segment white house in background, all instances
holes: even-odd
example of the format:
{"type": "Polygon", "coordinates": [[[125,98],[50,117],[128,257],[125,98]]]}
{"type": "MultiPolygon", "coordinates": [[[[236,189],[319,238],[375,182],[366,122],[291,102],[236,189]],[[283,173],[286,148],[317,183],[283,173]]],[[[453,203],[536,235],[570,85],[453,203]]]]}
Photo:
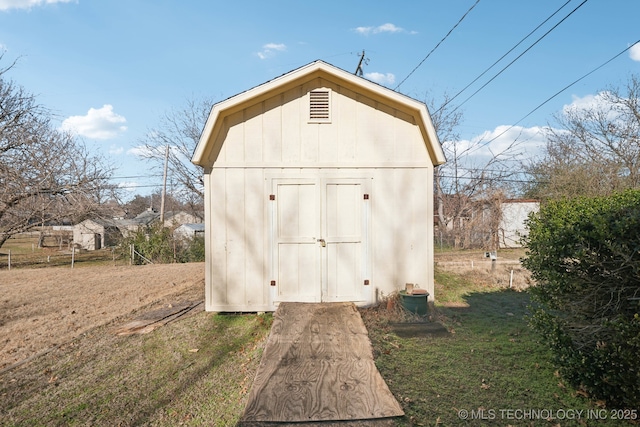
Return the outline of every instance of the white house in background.
{"type": "Polygon", "coordinates": [[[538,212],[540,207],[540,202],[536,200],[526,199],[515,199],[502,202],[501,206],[502,216],[499,227],[498,234],[499,244],[500,248],[512,248],[521,247],[520,241],[521,237],[527,235],[527,230],[525,225],[525,221],[531,212],[538,212]]]}
{"type": "Polygon", "coordinates": [[[360,306],[375,303],[379,297],[404,288],[407,281],[427,289],[433,300],[433,167],[446,161],[426,107],[423,103],[318,60],[214,105],[191,161],[204,168],[205,201],[206,289],[206,309],[210,311],[272,311],[281,302],[353,301],[360,306]]]}
{"type": "Polygon", "coordinates": [[[203,218],[199,216],[182,211],[170,211],[165,213],[164,226],[169,228],[176,227],[183,224],[202,224],[203,218]]]}
{"type": "Polygon", "coordinates": [[[177,227],[173,232],[174,238],[179,238],[188,239],[200,236],[204,236],[205,227],[203,223],[186,223],[188,224],[183,224],[177,227]]]}
{"type": "Polygon", "coordinates": [[[122,225],[122,220],[115,220],[109,219],[98,218],[94,219],[87,219],[78,224],[73,227],[73,241],[76,246],[82,249],[89,250],[97,250],[116,245],[119,241],[125,228],[122,225]]]}
{"type": "MultiPolygon", "coordinates": [[[[96,250],[107,247],[117,245],[120,241],[120,239],[147,227],[159,221],[160,214],[154,210],[148,209],[131,219],[107,219],[103,218],[89,219],[73,226],[73,242],[78,247],[87,250],[96,250]]],[[[192,234],[204,231],[204,226],[200,217],[181,211],[176,212],[167,212],[165,216],[164,226],[170,228],[177,227],[185,221],[192,223],[197,223],[193,230],[185,229],[183,233],[192,234]]]]}

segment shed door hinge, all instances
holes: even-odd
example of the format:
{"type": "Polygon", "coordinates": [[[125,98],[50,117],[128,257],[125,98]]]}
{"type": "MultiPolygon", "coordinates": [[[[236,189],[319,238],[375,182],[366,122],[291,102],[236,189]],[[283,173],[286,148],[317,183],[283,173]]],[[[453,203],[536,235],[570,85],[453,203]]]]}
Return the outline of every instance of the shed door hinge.
{"type": "Polygon", "coordinates": [[[275,194],[270,194],[269,196],[269,200],[273,201],[274,199],[275,201],[275,194]]]}
{"type": "Polygon", "coordinates": [[[365,279],[364,282],[364,284],[365,286],[370,284],[370,283],[369,279],[365,279]]]}
{"type": "Polygon", "coordinates": [[[276,282],[275,280],[271,280],[270,282],[270,286],[276,286],[276,282]]]}
{"type": "Polygon", "coordinates": [[[369,200],[369,194],[364,194],[364,200],[369,200]]]}

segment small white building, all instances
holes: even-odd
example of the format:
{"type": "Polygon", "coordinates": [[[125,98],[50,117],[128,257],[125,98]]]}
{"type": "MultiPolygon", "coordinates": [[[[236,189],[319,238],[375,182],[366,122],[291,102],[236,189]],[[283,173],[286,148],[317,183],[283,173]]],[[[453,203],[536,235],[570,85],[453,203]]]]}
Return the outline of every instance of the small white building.
{"type": "Polygon", "coordinates": [[[177,227],[183,224],[191,224],[202,223],[202,218],[196,215],[192,214],[182,211],[178,211],[174,212],[170,211],[165,213],[164,220],[164,226],[170,228],[177,227]]]}
{"type": "Polygon", "coordinates": [[[526,199],[513,199],[502,202],[501,207],[501,219],[498,232],[499,248],[516,248],[521,247],[520,239],[528,233],[525,222],[531,212],[539,212],[540,206],[540,202],[536,200],[526,199]]]}
{"type": "Polygon", "coordinates": [[[73,227],[73,241],[76,246],[82,249],[89,250],[97,250],[111,246],[117,245],[123,234],[122,221],[99,218],[94,219],[87,219],[78,224],[73,227]]]}
{"type": "Polygon", "coordinates": [[[173,232],[174,238],[186,239],[190,239],[201,236],[204,236],[205,227],[203,223],[188,223],[178,226],[173,232]]]}
{"type": "Polygon", "coordinates": [[[206,289],[206,309],[210,311],[273,311],[280,302],[352,301],[359,305],[368,305],[410,283],[427,289],[433,300],[433,167],[446,161],[426,107],[423,103],[318,60],[214,105],[191,161],[204,168],[205,201],[206,289]]]}

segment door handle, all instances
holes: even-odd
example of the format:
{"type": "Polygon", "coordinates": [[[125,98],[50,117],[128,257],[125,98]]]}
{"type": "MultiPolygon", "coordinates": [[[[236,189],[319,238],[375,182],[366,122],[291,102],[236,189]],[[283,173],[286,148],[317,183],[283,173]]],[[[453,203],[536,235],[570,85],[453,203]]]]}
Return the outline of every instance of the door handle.
{"type": "Polygon", "coordinates": [[[322,247],[326,247],[326,241],[323,239],[317,239],[317,240],[321,245],[322,247]]]}

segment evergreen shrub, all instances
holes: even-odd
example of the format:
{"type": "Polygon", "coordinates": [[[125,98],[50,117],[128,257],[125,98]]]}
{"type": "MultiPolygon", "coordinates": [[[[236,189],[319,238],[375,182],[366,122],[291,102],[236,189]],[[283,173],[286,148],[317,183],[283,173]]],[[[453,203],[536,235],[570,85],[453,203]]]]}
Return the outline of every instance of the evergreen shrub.
{"type": "Polygon", "coordinates": [[[522,240],[528,249],[522,264],[531,272],[537,284],[530,289],[535,305],[532,309],[531,325],[538,331],[551,349],[562,376],[595,399],[603,401],[611,408],[636,409],[640,404],[640,191],[631,190],[606,197],[551,201],[528,218],[529,235],[522,240]]]}

